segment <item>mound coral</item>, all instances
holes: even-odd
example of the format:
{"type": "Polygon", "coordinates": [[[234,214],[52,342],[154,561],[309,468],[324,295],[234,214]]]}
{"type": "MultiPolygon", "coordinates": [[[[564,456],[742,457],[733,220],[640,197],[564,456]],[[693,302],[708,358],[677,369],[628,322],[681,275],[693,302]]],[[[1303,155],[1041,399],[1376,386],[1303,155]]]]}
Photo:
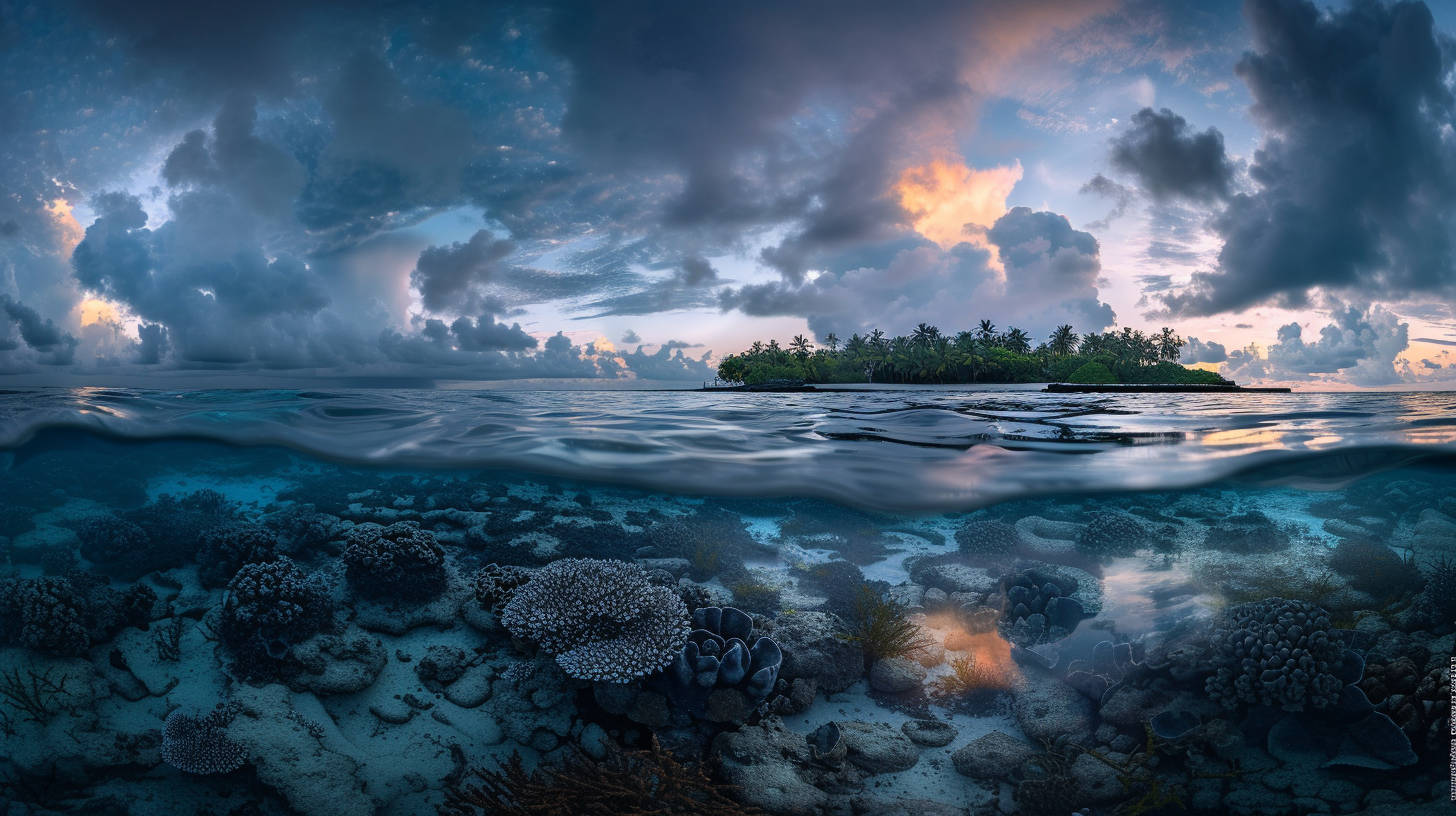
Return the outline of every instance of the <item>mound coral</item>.
{"type": "Polygon", "coordinates": [[[205,530],[200,538],[197,559],[200,566],[199,575],[202,585],[209,588],[223,586],[246,564],[269,562],[277,558],[277,542],[275,536],[266,528],[260,525],[247,523],[232,523],[205,530]]]}
{"type": "Polygon", "coordinates": [[[1383,657],[1371,654],[1360,686],[1379,712],[1387,714],[1416,745],[1435,751],[1448,743],[1451,683],[1448,667],[1437,665],[1429,671],[1422,671],[1408,656],[1386,661],[1383,657]]]}
{"type": "Polygon", "coordinates": [[[77,592],[70,581],[63,578],[46,577],[19,582],[12,599],[19,621],[17,644],[45,653],[60,656],[78,656],[84,653],[91,641],[86,622],[86,610],[83,598],[77,592]]]}
{"type": "Polygon", "coordinates": [[[332,611],[326,587],[317,579],[306,576],[289,558],[281,557],[273,562],[243,566],[230,582],[221,617],[221,636],[234,652],[233,670],[246,680],[270,679],[280,672],[293,645],[320,631],[330,622],[332,611]]]}
{"type": "Polygon", "coordinates": [[[1208,695],[1230,710],[1245,705],[1275,705],[1289,711],[1325,708],[1338,700],[1343,683],[1339,676],[1342,666],[1343,644],[1333,635],[1330,617],[1324,609],[1304,601],[1271,598],[1230,608],[1223,615],[1212,635],[1216,673],[1205,682],[1208,695]]]}
{"type": "Polygon", "coordinates": [[[1072,576],[1035,569],[1024,569],[1003,576],[1001,584],[1005,599],[1002,620],[1004,633],[1008,640],[1023,647],[1065,637],[1086,614],[1083,604],[1071,596],[1078,590],[1078,582],[1072,576]]]}
{"type": "Polygon", "coordinates": [[[387,527],[369,522],[354,526],[345,536],[347,547],[342,555],[348,582],[362,596],[375,598],[392,597],[407,600],[420,600],[436,596],[445,586],[444,552],[432,533],[421,529],[417,522],[398,522],[387,527]]]}
{"type": "Polygon", "coordinates": [[[240,767],[247,762],[247,751],[243,745],[227,736],[226,728],[238,711],[236,704],[221,704],[212,712],[201,716],[183,713],[181,709],[174,710],[166,719],[162,729],[161,757],[168,764],[187,773],[200,774],[227,773],[240,767]]]}
{"type": "Polygon", "coordinates": [[[693,629],[686,643],[663,672],[665,689],[674,702],[684,707],[694,716],[715,721],[731,721],[741,719],[772,692],[783,660],[778,644],[769,637],[759,637],[750,644],[753,620],[745,613],[732,607],[704,607],[694,611],[692,617],[693,629]]]}
{"type": "Polygon", "coordinates": [[[236,507],[216,491],[201,490],[180,498],[162,494],[155,502],[119,515],[106,515],[89,520],[76,531],[81,541],[81,554],[89,561],[121,577],[131,580],[152,571],[172,568],[184,564],[196,554],[198,539],[205,530],[232,521],[236,507]]]}
{"type": "Polygon", "coordinates": [[[690,631],[685,604],[672,589],[651,585],[647,572],[635,564],[594,559],[563,559],[538,570],[505,606],[500,621],[512,634],[535,641],[569,675],[579,679],[620,683],[655,672],[667,665],[685,644],[690,631]]]}
{"type": "Polygon", "coordinates": [[[94,517],[76,530],[80,543],[80,552],[83,557],[95,564],[114,568],[126,574],[142,574],[146,572],[145,566],[151,563],[146,554],[150,552],[152,544],[150,537],[140,526],[113,515],[94,517]]]}
{"type": "Polygon", "coordinates": [[[963,525],[954,533],[961,552],[977,554],[1004,554],[1013,552],[1024,544],[1024,540],[1020,532],[1014,527],[1002,521],[990,520],[972,520],[963,525]]]}
{"type": "Polygon", "coordinates": [[[515,593],[517,589],[529,580],[532,574],[530,570],[514,566],[491,563],[477,571],[472,579],[472,586],[477,601],[484,607],[496,615],[500,615],[515,593]]]}
{"type": "Polygon", "coordinates": [[[1093,553],[1110,556],[1130,554],[1150,543],[1151,535],[1145,524],[1131,515],[1115,512],[1104,512],[1096,515],[1077,537],[1077,546],[1093,553]]]}

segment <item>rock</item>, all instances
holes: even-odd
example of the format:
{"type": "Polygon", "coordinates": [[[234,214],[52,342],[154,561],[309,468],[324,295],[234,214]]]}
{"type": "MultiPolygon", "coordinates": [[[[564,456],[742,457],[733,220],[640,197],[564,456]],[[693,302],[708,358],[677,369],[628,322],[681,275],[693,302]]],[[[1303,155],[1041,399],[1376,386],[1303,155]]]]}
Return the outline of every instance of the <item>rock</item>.
{"type": "Polygon", "coordinates": [[[903,693],[919,687],[927,677],[927,670],[917,662],[908,658],[886,658],[875,662],[870,671],[870,685],[874,690],[889,693],[903,693]]]}
{"type": "Polygon", "coordinates": [[[846,759],[869,775],[900,772],[914,767],[920,759],[920,748],[905,735],[886,723],[870,723],[859,721],[838,722],[842,736],[848,747],[846,759]]]}
{"type": "Polygon", "coordinates": [[[454,682],[444,690],[444,697],[453,704],[466,709],[478,707],[491,697],[491,682],[494,672],[490,666],[482,664],[469,668],[454,682]]]}
{"type": "Polygon", "coordinates": [[[915,660],[923,667],[927,669],[933,668],[945,662],[946,651],[944,647],[929,639],[926,646],[915,653],[915,660]]]}
{"type": "Polygon", "coordinates": [[[604,759],[611,741],[604,729],[596,723],[588,723],[583,729],[578,741],[584,753],[596,760],[604,759]]]}
{"type": "Polygon", "coordinates": [[[826,693],[836,693],[846,689],[864,674],[864,657],[862,647],[850,640],[846,626],[836,615],[824,612],[798,612],[791,615],[782,615],[776,620],[771,633],[784,655],[779,677],[791,681],[797,678],[813,679],[826,693]]]}
{"type": "Polygon", "coordinates": [[[442,687],[450,685],[464,675],[470,663],[470,657],[465,650],[457,646],[441,644],[435,644],[427,647],[425,654],[416,666],[416,674],[430,691],[439,692],[442,687]]]}
{"type": "MultiPolygon", "coordinates": [[[[852,798],[853,812],[858,816],[965,816],[967,811],[965,807],[953,805],[938,801],[923,799],[904,799],[884,800],[862,796],[852,798]]],[[[967,803],[974,807],[981,803],[967,803]]],[[[975,812],[981,812],[978,807],[975,812]]]]}
{"type": "Polygon", "coordinates": [[[904,734],[916,744],[927,747],[942,747],[948,745],[955,740],[958,730],[951,724],[936,720],[912,720],[902,724],[901,729],[904,734]]]}
{"type": "Polygon", "coordinates": [[[1103,720],[1121,729],[1136,731],[1140,731],[1145,723],[1155,715],[1168,708],[1173,699],[1171,694],[1155,692],[1126,685],[1122,685],[1115,689],[1099,709],[1099,714],[1103,720]]]}
{"type": "Polygon", "coordinates": [[[1235,784],[1225,796],[1223,802],[1224,811],[1232,816],[1284,816],[1292,810],[1292,799],[1289,795],[1272,791],[1253,782],[1245,784],[1235,784]]]}
{"type": "MultiPolygon", "coordinates": [[[[1067,772],[1077,784],[1079,796],[1086,802],[1094,804],[1106,804],[1126,799],[1127,794],[1119,781],[1117,769],[1087,753],[1083,753],[1075,759],[1067,772]]],[[[1104,756],[1111,762],[1121,763],[1128,759],[1126,755],[1108,751],[1104,756]]]]}
{"type": "Polygon", "coordinates": [[[1070,522],[1047,519],[1039,516],[1026,516],[1017,521],[1015,525],[1022,532],[1039,538],[1063,541],[1075,541],[1086,525],[1070,522]]]}
{"type": "Polygon", "coordinates": [[[923,608],[923,604],[925,593],[925,588],[917,584],[911,583],[905,583],[891,588],[888,593],[890,599],[898,603],[907,609],[917,611],[923,608]]]}
{"type": "Polygon", "coordinates": [[[364,782],[356,775],[360,767],[354,758],[327,748],[319,737],[298,726],[291,716],[293,712],[287,689],[277,683],[258,688],[238,684],[231,698],[241,704],[242,711],[228,726],[228,736],[244,744],[259,781],[278,790],[294,810],[307,816],[351,816],[374,813],[381,803],[364,792],[364,782]]]}
{"type": "Polygon", "coordinates": [[[756,706],[756,701],[735,688],[717,688],[709,695],[704,711],[705,719],[718,723],[729,723],[744,720],[750,715],[756,706]]]}
{"type": "Polygon", "coordinates": [[[666,697],[655,692],[643,691],[637,695],[627,712],[627,716],[635,721],[654,728],[660,728],[666,726],[671,720],[671,710],[666,697]]]}
{"type": "Polygon", "coordinates": [[[967,651],[971,649],[974,643],[973,635],[969,632],[962,629],[958,629],[950,632],[946,637],[944,643],[944,648],[949,651],[967,651]]]}
{"type": "Polygon", "coordinates": [[[1429,508],[1422,511],[1414,528],[1413,537],[1415,548],[1423,561],[1438,561],[1441,555],[1456,559],[1456,520],[1439,510],[1429,508]]]}
{"type": "Polygon", "coordinates": [[[636,560],[646,571],[661,570],[670,574],[674,580],[679,579],[691,569],[691,563],[685,558],[645,558],[636,560]]]}
{"type": "Polygon", "coordinates": [[[1027,737],[1038,743],[1043,740],[1051,742],[1064,735],[1079,739],[1091,733],[1093,726],[1093,702],[1060,680],[1037,673],[1028,673],[1013,689],[1015,719],[1027,737]]]}
{"type": "Polygon", "coordinates": [[[1024,741],[1000,731],[994,731],[968,743],[953,753],[951,758],[956,771],[964,776],[982,780],[1007,780],[1025,762],[1037,753],[1036,749],[1024,741]]]}
{"type": "Polygon", "coordinates": [[[340,635],[316,635],[294,647],[294,655],[304,670],[290,684],[297,690],[308,690],[318,694],[344,694],[358,692],[373,684],[385,667],[387,660],[386,652],[380,640],[351,625],[340,635]]]}
{"type": "Polygon", "coordinates": [[[790,731],[775,717],[768,717],[757,726],[720,734],[712,741],[711,752],[721,757],[720,772],[729,783],[735,785],[744,804],[786,816],[814,816],[828,804],[828,794],[804,781],[795,770],[795,762],[808,762],[808,745],[803,736],[790,731]]]}
{"type": "Polygon", "coordinates": [[[945,606],[949,601],[949,595],[945,591],[938,588],[928,588],[923,594],[921,605],[928,611],[935,611],[945,606]]]}
{"type": "Polygon", "coordinates": [[[918,564],[912,572],[912,577],[919,584],[940,589],[948,594],[962,592],[983,597],[997,589],[1000,581],[985,569],[954,563],[934,563],[922,566],[918,564]]]}

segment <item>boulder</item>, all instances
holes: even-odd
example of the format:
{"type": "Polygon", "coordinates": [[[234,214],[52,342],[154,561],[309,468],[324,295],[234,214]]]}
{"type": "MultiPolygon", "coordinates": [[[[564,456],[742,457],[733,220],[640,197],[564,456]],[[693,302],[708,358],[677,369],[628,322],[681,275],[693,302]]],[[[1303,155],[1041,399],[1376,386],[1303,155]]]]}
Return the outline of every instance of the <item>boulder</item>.
{"type": "Polygon", "coordinates": [[[721,757],[720,772],[729,783],[738,786],[738,795],[744,804],[786,816],[814,816],[826,806],[829,799],[828,794],[803,780],[796,770],[795,763],[807,762],[809,758],[807,741],[804,736],[790,731],[775,717],[768,717],[757,726],[719,734],[712,743],[712,753],[721,757]]]}
{"type": "Polygon", "coordinates": [[[838,722],[843,739],[848,747],[846,759],[868,775],[900,772],[914,767],[919,761],[921,749],[903,733],[886,723],[871,723],[860,721],[838,722]]]}
{"type": "Polygon", "coordinates": [[[779,678],[790,681],[799,678],[813,679],[826,693],[836,693],[846,689],[862,676],[864,669],[864,657],[862,647],[850,640],[846,625],[834,614],[823,612],[798,612],[791,615],[780,615],[771,633],[784,655],[779,678]]]}
{"type": "Polygon", "coordinates": [[[927,747],[943,747],[953,742],[958,734],[958,730],[951,724],[936,720],[912,720],[902,724],[901,729],[904,734],[916,744],[927,747]]]}
{"type": "Polygon", "coordinates": [[[1060,680],[1037,673],[1029,673],[1013,689],[1015,719],[1028,738],[1037,743],[1043,740],[1051,742],[1068,735],[1078,740],[1089,734],[1093,728],[1093,702],[1060,680]]]}
{"type": "Polygon", "coordinates": [[[900,693],[910,691],[920,686],[927,677],[927,669],[916,661],[903,657],[879,659],[873,665],[870,671],[870,685],[874,690],[887,693],[900,693]]]}
{"type": "Polygon", "coordinates": [[[993,731],[966,744],[952,754],[952,762],[957,772],[970,778],[982,780],[1008,780],[1022,765],[1036,754],[1037,750],[1026,742],[1003,732],[993,731]]]}

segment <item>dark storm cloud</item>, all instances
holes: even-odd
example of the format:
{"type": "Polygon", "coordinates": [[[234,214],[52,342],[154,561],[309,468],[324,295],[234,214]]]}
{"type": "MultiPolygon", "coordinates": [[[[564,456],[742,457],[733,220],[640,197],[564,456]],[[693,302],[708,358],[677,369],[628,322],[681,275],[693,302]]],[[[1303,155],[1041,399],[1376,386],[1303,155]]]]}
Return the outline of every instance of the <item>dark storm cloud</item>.
{"type": "Polygon", "coordinates": [[[1222,133],[1211,127],[1201,133],[1194,130],[1184,118],[1165,108],[1160,111],[1145,108],[1134,115],[1127,131],[1112,140],[1110,158],[1114,167],[1135,177],[1142,189],[1156,200],[1179,198],[1200,203],[1208,203],[1225,199],[1231,194],[1235,167],[1226,154],[1222,133]]]}
{"type": "Polygon", "coordinates": [[[1173,286],[1171,275],[1138,275],[1134,277],[1144,293],[1153,293],[1165,291],[1169,289],[1173,286]]]}
{"type": "Polygon", "coordinates": [[[639,344],[643,342],[641,338],[636,331],[629,329],[622,336],[619,341],[625,344],[639,344]]]}
{"type": "Polygon", "coordinates": [[[1411,340],[1414,342],[1421,342],[1447,346],[1456,346],[1456,340],[1450,340],[1422,337],[1418,337],[1411,340]]]}
{"type": "MultiPolygon", "coordinates": [[[[74,360],[74,354],[78,341],[59,327],[49,318],[44,318],[34,309],[4,294],[0,294],[0,310],[18,329],[20,338],[26,346],[41,354],[39,362],[52,365],[70,365],[74,360]]],[[[14,350],[19,345],[6,342],[0,337],[0,350],[14,350]]]]}
{"type": "Polygon", "coordinates": [[[1202,341],[1195,337],[1188,337],[1186,345],[1181,353],[1179,361],[1184,364],[1209,363],[1219,363],[1228,360],[1228,354],[1224,345],[1213,341],[1202,341]]]}
{"type": "Polygon", "coordinates": [[[1357,290],[1365,297],[1449,296],[1456,287],[1456,158],[1448,131],[1455,106],[1447,81],[1456,51],[1449,37],[1434,30],[1431,13],[1422,2],[1401,2],[1390,6],[1364,1],[1326,14],[1306,0],[1251,0],[1245,6],[1256,47],[1235,66],[1254,100],[1251,112],[1266,136],[1248,171],[1258,191],[1233,196],[1212,224],[1224,241],[1216,270],[1196,274],[1187,290],[1164,298],[1170,312],[1201,316],[1267,302],[1295,309],[1309,305],[1311,289],[1357,290]]]}
{"type": "Polygon", "coordinates": [[[412,284],[420,291],[425,308],[436,312],[454,309],[475,310],[482,295],[479,288],[499,277],[501,270],[501,262],[515,250],[515,243],[508,239],[497,239],[489,230],[479,230],[464,244],[457,242],[448,247],[432,246],[423,251],[411,276],[412,284]]]}

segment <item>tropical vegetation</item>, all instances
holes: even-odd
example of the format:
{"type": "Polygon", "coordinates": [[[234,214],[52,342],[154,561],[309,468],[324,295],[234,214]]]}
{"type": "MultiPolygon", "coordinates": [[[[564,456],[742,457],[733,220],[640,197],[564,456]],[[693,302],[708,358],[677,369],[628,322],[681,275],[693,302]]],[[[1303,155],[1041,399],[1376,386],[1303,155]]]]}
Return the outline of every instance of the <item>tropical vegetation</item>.
{"type": "Polygon", "coordinates": [[[843,341],[831,332],[817,345],[800,334],[784,347],[775,340],[755,342],[747,351],[726,356],[720,363],[717,376],[721,381],[754,385],[777,381],[816,383],[874,382],[918,384],[941,383],[1028,383],[1032,382],[1225,384],[1229,382],[1212,372],[1184,367],[1177,362],[1186,341],[1169,327],[1151,335],[1132,328],[1080,335],[1069,325],[1061,325],[1045,341],[1034,344],[1034,337],[1015,326],[1000,332],[992,321],[982,320],[976,329],[950,335],[922,322],[907,336],[889,337],[880,329],[843,341]]]}

